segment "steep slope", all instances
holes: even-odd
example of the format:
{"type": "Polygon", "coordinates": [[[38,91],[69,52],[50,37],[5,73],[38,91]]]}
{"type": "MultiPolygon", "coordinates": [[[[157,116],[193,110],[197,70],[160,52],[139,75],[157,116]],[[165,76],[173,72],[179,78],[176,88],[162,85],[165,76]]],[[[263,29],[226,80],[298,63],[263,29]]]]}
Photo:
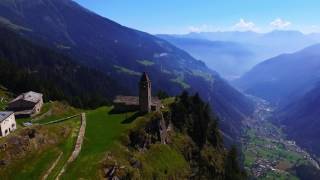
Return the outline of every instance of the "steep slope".
{"type": "Polygon", "coordinates": [[[139,117],[132,122],[133,125],[122,138],[123,140],[116,144],[107,154],[103,163],[104,173],[104,177],[111,179],[115,178],[124,179],[229,179],[237,180],[246,179],[246,175],[239,166],[236,149],[232,148],[228,153],[224,147],[220,132],[217,126],[217,119],[210,116],[210,112],[208,105],[201,100],[198,95],[190,96],[184,92],[180,97],[164,100],[167,102],[165,110],[161,112],[156,112],[139,117]]]}
{"type": "Polygon", "coordinates": [[[263,98],[277,105],[285,105],[297,97],[300,97],[313,88],[315,84],[320,78],[319,72],[320,66],[320,45],[315,45],[294,53],[281,55],[263,62],[256,66],[242,77],[234,83],[247,93],[263,98]]]}
{"type": "Polygon", "coordinates": [[[37,43],[51,47],[71,56],[76,60],[87,66],[94,68],[116,80],[119,84],[130,90],[126,94],[136,94],[137,90],[136,83],[142,71],[147,71],[153,81],[154,91],[165,89],[170,95],[178,94],[181,90],[186,89],[192,92],[197,91],[201,94],[201,96],[212,104],[218,112],[227,133],[236,137],[237,132],[241,131],[241,120],[252,112],[253,108],[251,101],[230,86],[215,73],[206,67],[201,61],[197,61],[188,54],[165,41],[151,35],[122,26],[114,22],[93,13],[83,8],[74,2],[69,0],[38,0],[30,2],[29,0],[8,0],[0,2],[0,14],[2,21],[6,25],[19,31],[21,35],[37,43]]]}
{"type": "Polygon", "coordinates": [[[320,119],[319,121],[320,112],[319,108],[320,102],[320,83],[317,86],[301,98],[297,100],[291,104],[283,108],[276,112],[277,116],[278,123],[285,125],[285,129],[289,137],[297,141],[299,145],[301,145],[305,148],[319,156],[320,154],[320,145],[318,142],[320,131],[320,119]]]}
{"type": "Polygon", "coordinates": [[[196,58],[204,61],[210,68],[214,69],[225,78],[230,79],[234,78],[242,74],[247,70],[249,65],[255,61],[256,55],[243,45],[239,43],[224,41],[211,41],[202,39],[182,38],[177,37],[168,35],[159,35],[157,36],[168,41],[178,47],[186,51],[196,58]]]}
{"type": "Polygon", "coordinates": [[[53,51],[33,44],[22,38],[14,32],[0,25],[0,83],[16,94],[32,90],[42,92],[44,95],[46,100],[66,100],[70,103],[79,107],[95,107],[107,103],[111,101],[115,91],[121,91],[121,88],[116,83],[116,82],[99,72],[80,65],[74,62],[69,58],[53,51]]]}

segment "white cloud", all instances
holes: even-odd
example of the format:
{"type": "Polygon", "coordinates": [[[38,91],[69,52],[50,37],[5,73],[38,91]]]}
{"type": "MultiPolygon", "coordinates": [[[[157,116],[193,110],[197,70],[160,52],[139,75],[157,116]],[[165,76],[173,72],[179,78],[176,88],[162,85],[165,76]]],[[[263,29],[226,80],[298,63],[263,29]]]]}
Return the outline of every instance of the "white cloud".
{"type": "Polygon", "coordinates": [[[286,21],[280,18],[278,18],[276,19],[270,23],[271,26],[278,29],[282,29],[287,27],[291,25],[292,23],[288,21],[286,21]]]}
{"type": "Polygon", "coordinates": [[[251,22],[252,21],[247,21],[242,18],[233,26],[233,29],[243,31],[258,31],[259,29],[260,28],[256,27],[255,23],[251,22]]]}
{"type": "Polygon", "coordinates": [[[197,33],[202,31],[203,30],[199,27],[194,26],[190,26],[189,28],[188,26],[188,31],[191,32],[197,32],[197,33]]]}
{"type": "Polygon", "coordinates": [[[188,29],[189,32],[198,32],[196,33],[209,31],[212,29],[206,24],[202,24],[204,25],[196,26],[189,26],[188,29]]]}

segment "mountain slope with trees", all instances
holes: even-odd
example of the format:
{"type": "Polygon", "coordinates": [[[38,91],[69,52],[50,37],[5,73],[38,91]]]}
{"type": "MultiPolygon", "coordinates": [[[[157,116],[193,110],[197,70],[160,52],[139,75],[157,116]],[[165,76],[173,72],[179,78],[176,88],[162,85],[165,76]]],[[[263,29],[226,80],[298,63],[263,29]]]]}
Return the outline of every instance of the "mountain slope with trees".
{"type": "MultiPolygon", "coordinates": [[[[134,95],[138,93],[137,82],[141,72],[147,71],[153,82],[154,92],[165,89],[169,95],[176,95],[185,89],[191,92],[199,92],[202,98],[208,100],[210,104],[214,104],[226,134],[236,138],[241,131],[242,121],[245,117],[251,114],[253,110],[253,104],[251,101],[220,78],[218,74],[206,67],[204,63],[195,59],[188,54],[165,41],[146,33],[125,27],[98,15],[82,7],[76,3],[70,0],[44,0],[40,1],[16,0],[11,1],[1,1],[0,6],[0,22],[18,31],[20,35],[40,45],[46,46],[54,49],[69,56],[74,60],[87,67],[95,69],[103,74],[116,80],[118,84],[126,89],[131,89],[125,93],[129,95],[134,95]]],[[[122,93],[119,91],[114,91],[114,93],[122,93]]]]}
{"type": "Polygon", "coordinates": [[[121,92],[123,89],[118,86],[115,81],[100,72],[91,69],[73,61],[69,58],[46,48],[41,47],[30,42],[22,38],[14,32],[6,27],[0,26],[0,83],[12,92],[17,94],[29,91],[31,90],[43,93],[46,100],[65,100],[78,107],[96,107],[105,104],[110,103],[116,92],[121,92]]]}
{"type": "Polygon", "coordinates": [[[320,145],[318,142],[320,131],[320,119],[319,121],[320,112],[319,108],[320,102],[320,83],[313,89],[297,100],[285,107],[280,109],[275,113],[277,118],[278,123],[285,126],[284,130],[286,131],[290,138],[296,140],[298,144],[315,154],[320,155],[320,145]]]}

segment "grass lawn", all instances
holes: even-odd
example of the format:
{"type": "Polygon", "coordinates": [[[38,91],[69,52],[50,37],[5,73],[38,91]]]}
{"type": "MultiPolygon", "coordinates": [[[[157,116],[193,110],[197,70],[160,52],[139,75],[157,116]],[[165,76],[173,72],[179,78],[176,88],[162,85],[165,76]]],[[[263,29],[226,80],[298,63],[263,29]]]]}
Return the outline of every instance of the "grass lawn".
{"type": "Polygon", "coordinates": [[[72,129],[72,130],[68,137],[64,139],[59,139],[60,143],[56,146],[51,146],[44,149],[38,149],[34,150],[21,160],[16,160],[12,162],[10,166],[8,166],[2,173],[0,169],[0,179],[18,179],[16,180],[25,179],[40,179],[46,172],[50,168],[52,164],[57,158],[62,151],[63,155],[58,164],[52,173],[52,174],[57,171],[60,166],[60,169],[71,153],[73,149],[76,140],[77,132],[80,126],[80,120],[78,117],[62,123],[51,125],[45,126],[45,128],[52,133],[57,134],[59,133],[61,129],[67,127],[72,129]]]}
{"type": "Polygon", "coordinates": [[[48,178],[54,180],[58,175],[60,171],[69,158],[71,154],[74,149],[80,126],[80,117],[76,117],[76,118],[66,121],[66,123],[68,123],[72,122],[73,131],[69,138],[65,140],[66,141],[58,146],[58,147],[60,150],[60,152],[64,152],[63,153],[58,163],[49,175],[48,178]]]}
{"type": "Polygon", "coordinates": [[[170,176],[173,177],[178,174],[185,174],[188,170],[188,164],[181,153],[170,147],[166,145],[160,144],[155,144],[151,146],[151,148],[145,153],[140,153],[137,155],[140,160],[143,164],[144,168],[142,172],[143,176],[144,177],[148,179],[152,179],[154,176],[165,179],[170,176]]]}
{"type": "Polygon", "coordinates": [[[25,158],[21,161],[21,160],[18,162],[14,162],[10,167],[5,170],[5,172],[0,172],[1,176],[1,179],[15,180],[28,179],[40,179],[43,173],[50,167],[50,163],[51,163],[58,157],[59,153],[59,151],[55,148],[42,152],[36,152],[32,153],[25,158]]]}
{"type": "Polygon", "coordinates": [[[82,149],[78,157],[74,162],[70,164],[65,173],[62,177],[62,179],[99,179],[98,175],[99,163],[104,158],[106,151],[112,147],[116,141],[120,138],[122,134],[130,125],[130,124],[121,123],[135,113],[121,114],[109,114],[112,108],[110,107],[103,107],[86,113],[87,117],[87,124],[84,142],[82,149]]]}

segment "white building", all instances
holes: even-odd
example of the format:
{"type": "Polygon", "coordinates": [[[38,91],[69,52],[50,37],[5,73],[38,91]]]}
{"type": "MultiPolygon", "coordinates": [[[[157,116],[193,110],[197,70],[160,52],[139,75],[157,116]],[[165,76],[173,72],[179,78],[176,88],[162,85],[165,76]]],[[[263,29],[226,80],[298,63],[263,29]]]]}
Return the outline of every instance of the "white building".
{"type": "Polygon", "coordinates": [[[16,112],[15,113],[15,116],[18,118],[26,117],[30,117],[39,113],[40,112],[43,105],[43,95],[40,93],[38,93],[31,91],[30,92],[24,93],[20,95],[16,98],[14,100],[10,101],[8,105],[7,110],[16,112]]]}
{"type": "Polygon", "coordinates": [[[3,136],[1,137],[7,136],[11,132],[17,129],[16,124],[14,112],[8,111],[4,112],[0,112],[0,137],[3,136]]]}

